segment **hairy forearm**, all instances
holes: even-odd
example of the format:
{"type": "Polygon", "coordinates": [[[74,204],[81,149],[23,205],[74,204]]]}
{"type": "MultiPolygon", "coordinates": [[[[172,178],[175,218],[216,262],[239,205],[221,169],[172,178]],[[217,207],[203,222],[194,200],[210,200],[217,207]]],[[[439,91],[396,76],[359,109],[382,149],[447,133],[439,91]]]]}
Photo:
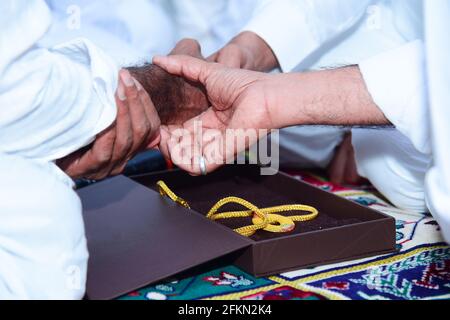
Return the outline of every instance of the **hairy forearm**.
{"type": "Polygon", "coordinates": [[[267,98],[269,111],[278,127],[286,127],[298,125],[325,125],[348,126],[385,126],[390,124],[386,117],[374,102],[367,89],[363,78],[357,66],[338,69],[296,74],[277,75],[267,82],[269,94],[267,98]]]}
{"type": "Polygon", "coordinates": [[[150,96],[160,117],[162,124],[166,125],[179,124],[202,113],[209,105],[207,101],[206,96],[202,89],[191,84],[179,77],[174,76],[168,73],[159,67],[151,64],[138,67],[132,67],[128,68],[131,74],[139,81],[150,96]]]}

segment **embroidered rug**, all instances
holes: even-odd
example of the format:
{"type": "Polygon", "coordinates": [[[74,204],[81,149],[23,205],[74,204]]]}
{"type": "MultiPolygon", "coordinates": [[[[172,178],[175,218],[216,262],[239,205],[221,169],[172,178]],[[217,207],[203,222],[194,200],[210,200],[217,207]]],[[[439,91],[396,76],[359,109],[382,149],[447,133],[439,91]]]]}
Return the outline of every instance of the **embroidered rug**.
{"type": "Polygon", "coordinates": [[[131,293],[120,299],[127,300],[200,300],[204,299],[227,300],[350,300],[450,299],[450,248],[445,244],[436,221],[428,215],[422,215],[396,209],[377,196],[374,190],[356,190],[334,185],[312,174],[292,172],[292,176],[351,200],[393,216],[397,222],[397,239],[398,253],[282,274],[271,277],[257,279],[233,266],[224,267],[185,279],[175,279],[131,293]]]}

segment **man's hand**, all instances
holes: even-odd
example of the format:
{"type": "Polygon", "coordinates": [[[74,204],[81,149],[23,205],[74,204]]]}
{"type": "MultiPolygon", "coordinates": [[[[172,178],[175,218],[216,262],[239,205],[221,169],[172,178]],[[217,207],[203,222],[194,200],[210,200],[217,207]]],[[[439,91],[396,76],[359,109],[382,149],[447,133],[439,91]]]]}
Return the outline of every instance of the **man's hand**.
{"type": "Polygon", "coordinates": [[[118,114],[115,123],[99,135],[93,145],[56,162],[67,174],[73,178],[87,178],[96,180],[100,180],[112,175],[116,175],[122,173],[128,161],[138,153],[146,149],[150,149],[156,147],[160,141],[160,123],[158,115],[150,98],[139,82],[134,79],[127,70],[122,70],[116,95],[116,101],[118,109],[118,114]]]}
{"type": "MultiPolygon", "coordinates": [[[[226,143],[224,148],[222,142],[227,139],[229,129],[277,129],[299,125],[329,125],[362,126],[390,125],[389,121],[375,103],[369,93],[358,67],[353,67],[305,73],[272,75],[245,70],[231,69],[218,64],[209,63],[186,56],[177,56],[173,57],[155,57],[153,62],[170,73],[177,75],[204,86],[212,107],[200,116],[178,128],[174,127],[163,127],[161,150],[183,169],[196,175],[202,171],[199,162],[201,156],[205,157],[208,171],[216,169],[231,157],[244,150],[246,146],[226,143]],[[195,129],[206,129],[200,132],[195,129]],[[201,120],[200,124],[194,123],[201,120]]],[[[266,133],[260,130],[245,142],[249,146],[266,133]]],[[[235,130],[231,138],[240,134],[235,130]]]]}
{"type": "Polygon", "coordinates": [[[229,42],[226,46],[210,57],[207,60],[211,62],[216,62],[231,68],[245,69],[249,70],[265,72],[270,71],[280,66],[275,55],[272,50],[266,42],[256,34],[252,32],[243,32],[229,42]]]}
{"type": "Polygon", "coordinates": [[[176,45],[174,49],[170,52],[169,56],[174,55],[185,55],[204,60],[202,53],[201,47],[198,41],[191,39],[186,38],[179,41],[176,45]]]}
{"type": "Polygon", "coordinates": [[[184,78],[204,87],[212,107],[199,116],[180,125],[162,126],[162,138],[160,148],[164,155],[172,160],[176,165],[194,175],[202,173],[199,164],[200,156],[205,158],[208,173],[215,170],[229,160],[234,158],[236,154],[246,149],[274,127],[270,120],[270,114],[266,107],[264,92],[264,82],[269,75],[243,70],[231,69],[218,64],[208,63],[201,60],[186,56],[176,56],[172,57],[155,57],[154,63],[158,65],[170,73],[184,78]],[[248,133],[240,130],[251,129],[252,133],[245,138],[242,144],[233,143],[248,133]],[[257,129],[264,129],[262,132],[257,129]],[[230,137],[233,141],[229,142],[230,137]]]}

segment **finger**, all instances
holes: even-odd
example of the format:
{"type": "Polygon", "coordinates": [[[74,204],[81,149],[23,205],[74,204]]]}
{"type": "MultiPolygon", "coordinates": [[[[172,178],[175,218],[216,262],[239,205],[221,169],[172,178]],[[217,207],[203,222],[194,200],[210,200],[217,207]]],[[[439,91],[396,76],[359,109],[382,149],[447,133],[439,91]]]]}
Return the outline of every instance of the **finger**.
{"type": "Polygon", "coordinates": [[[57,161],[56,164],[69,176],[73,179],[79,179],[84,177],[83,175],[87,172],[81,172],[78,167],[79,165],[80,160],[84,154],[85,154],[88,149],[84,150],[80,150],[64,158],[57,161]]]}
{"type": "Polygon", "coordinates": [[[171,52],[169,55],[186,55],[194,57],[203,60],[204,58],[201,51],[201,46],[198,41],[197,41],[193,39],[184,39],[180,41],[179,41],[175,47],[171,52]]]}
{"type": "Polygon", "coordinates": [[[97,136],[96,140],[93,145],[92,148],[83,155],[78,164],[78,169],[80,172],[84,172],[83,176],[95,180],[100,180],[105,178],[109,175],[112,156],[116,135],[115,127],[111,126],[110,128],[103,133],[97,136]]]}
{"type": "Polygon", "coordinates": [[[152,149],[158,146],[160,142],[161,138],[160,130],[161,122],[159,115],[151,98],[147,92],[139,82],[134,78],[138,91],[139,97],[144,108],[144,112],[145,112],[150,125],[150,129],[148,138],[145,144],[145,149],[152,149]]]}
{"type": "Polygon", "coordinates": [[[148,139],[148,136],[150,132],[150,123],[141,100],[135,81],[131,75],[128,70],[121,70],[120,74],[121,80],[125,86],[125,93],[129,108],[129,112],[132,126],[133,136],[133,144],[131,149],[128,155],[128,161],[138,152],[144,148],[145,143],[148,139]]]}
{"type": "Polygon", "coordinates": [[[203,136],[202,149],[203,156],[206,162],[207,173],[210,173],[214,171],[225,164],[227,159],[226,152],[225,140],[223,135],[221,131],[217,130],[206,130],[203,136]]]}
{"type": "MultiPolygon", "coordinates": [[[[116,121],[116,139],[113,152],[112,161],[111,171],[111,175],[117,175],[122,173],[128,159],[127,158],[133,145],[132,126],[128,103],[126,99],[120,99],[118,94],[116,98],[116,101],[118,109],[118,113],[116,121]]],[[[121,80],[118,85],[120,86],[124,92],[123,84],[121,80]]]]}
{"type": "Polygon", "coordinates": [[[205,60],[208,62],[217,62],[217,57],[219,56],[219,52],[221,51],[219,51],[215,53],[210,56],[205,60]]]}
{"type": "Polygon", "coordinates": [[[160,135],[161,133],[161,140],[159,145],[159,149],[162,154],[166,159],[170,159],[170,153],[168,147],[168,143],[170,139],[170,131],[169,127],[165,126],[161,126],[160,135]]]}
{"type": "MultiPolygon", "coordinates": [[[[199,166],[201,154],[201,147],[197,142],[196,132],[194,128],[187,128],[180,126],[163,127],[170,134],[170,138],[164,137],[162,141],[166,141],[166,146],[162,145],[161,148],[162,152],[177,166],[181,169],[193,175],[199,175],[200,173],[199,166]]],[[[163,132],[163,136],[167,135],[163,132]]]]}
{"type": "Polygon", "coordinates": [[[206,130],[203,134],[201,144],[195,137],[192,141],[193,145],[191,148],[193,151],[190,164],[185,164],[182,168],[194,176],[211,173],[215,171],[226,163],[225,160],[226,158],[225,153],[227,152],[225,147],[223,133],[218,130],[206,130]],[[203,172],[202,163],[202,157],[204,162],[206,172],[203,172]]]}
{"type": "Polygon", "coordinates": [[[206,85],[206,81],[211,74],[219,68],[220,68],[218,64],[208,63],[199,59],[187,56],[182,56],[179,55],[175,56],[170,56],[166,57],[162,56],[155,56],[152,62],[165,70],[170,73],[174,75],[180,76],[194,82],[199,82],[206,85]]]}
{"type": "Polygon", "coordinates": [[[180,137],[173,135],[169,140],[167,144],[168,148],[169,157],[174,164],[181,169],[189,173],[196,173],[198,176],[199,172],[194,172],[193,168],[195,160],[193,151],[194,145],[194,141],[193,137],[191,133],[184,129],[183,129],[185,133],[180,137]]]}
{"type": "Polygon", "coordinates": [[[235,45],[230,44],[223,48],[218,54],[215,61],[216,62],[230,68],[236,68],[240,69],[241,68],[243,64],[241,51],[239,47],[235,45]]]}
{"type": "Polygon", "coordinates": [[[201,160],[202,156],[206,165],[206,170],[209,174],[214,171],[225,163],[223,139],[222,134],[219,130],[207,130],[197,131],[192,128],[188,129],[182,128],[178,134],[173,131],[171,139],[168,140],[167,147],[167,152],[169,157],[176,166],[194,176],[198,176],[202,174],[201,160]]]}

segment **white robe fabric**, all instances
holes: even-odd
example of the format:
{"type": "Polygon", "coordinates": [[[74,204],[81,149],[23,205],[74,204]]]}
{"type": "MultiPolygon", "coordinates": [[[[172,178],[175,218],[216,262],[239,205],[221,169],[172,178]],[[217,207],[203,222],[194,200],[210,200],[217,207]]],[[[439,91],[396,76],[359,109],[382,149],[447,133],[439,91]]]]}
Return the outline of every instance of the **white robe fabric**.
{"type": "Polygon", "coordinates": [[[164,7],[171,17],[175,27],[175,38],[178,41],[184,38],[193,38],[199,41],[202,47],[202,52],[206,57],[212,54],[221,48],[236,35],[248,23],[254,12],[262,2],[261,0],[160,0],[156,0],[164,7]]]}
{"type": "Polygon", "coordinates": [[[157,0],[135,0],[131,1],[123,0],[45,0],[53,14],[53,21],[52,26],[40,43],[43,47],[50,47],[77,37],[82,37],[90,40],[107,53],[120,65],[131,65],[150,61],[155,54],[168,54],[175,44],[175,30],[173,22],[169,15],[157,0]]]}
{"type": "Polygon", "coordinates": [[[199,41],[202,46],[203,55],[207,56],[213,53],[224,45],[242,29],[249,20],[261,1],[257,0],[137,0],[130,1],[124,0],[46,0],[54,16],[54,20],[50,30],[40,42],[42,46],[49,47],[71,39],[75,37],[82,37],[90,40],[114,58],[119,65],[129,65],[138,62],[151,61],[152,56],[156,54],[168,54],[178,41],[184,38],[193,38],[199,41]]]}
{"type": "Polygon", "coordinates": [[[118,68],[112,59],[88,41],[79,39],[50,48],[41,47],[37,44],[45,34],[51,23],[51,13],[44,0],[5,0],[0,2],[0,44],[1,50],[0,63],[0,190],[2,197],[0,210],[0,299],[78,299],[83,297],[88,256],[81,213],[81,204],[73,188],[73,182],[53,162],[66,156],[88,144],[114,121],[117,113],[114,96],[117,85],[118,68]]]}
{"type": "Polygon", "coordinates": [[[450,243],[450,169],[449,165],[450,153],[449,141],[450,137],[450,126],[448,125],[450,117],[450,92],[449,88],[450,78],[450,38],[448,34],[450,27],[450,4],[447,0],[422,1],[423,15],[423,28],[425,32],[423,38],[409,43],[400,48],[376,56],[361,63],[360,67],[369,90],[375,101],[389,119],[413,144],[415,149],[428,156],[430,160],[429,165],[426,169],[424,188],[428,208],[439,223],[446,241],[450,243]]]}
{"type": "MultiPolygon", "coordinates": [[[[370,92],[391,122],[396,126],[396,130],[353,130],[353,139],[359,173],[371,180],[384,195],[396,205],[402,208],[422,212],[429,210],[440,223],[445,237],[450,243],[450,182],[450,170],[447,163],[450,156],[448,118],[450,63],[448,57],[450,47],[448,33],[450,21],[449,1],[393,0],[354,1],[324,0],[299,1],[291,0],[266,0],[256,12],[254,17],[244,29],[259,34],[272,48],[279,60],[283,71],[315,69],[352,64],[359,64],[370,92]]],[[[302,164],[323,165],[330,158],[330,154],[316,152],[315,146],[322,147],[324,139],[337,146],[342,136],[334,129],[323,129],[315,145],[309,128],[291,128],[280,135],[281,148],[297,157],[302,164]]]]}
{"type": "MultiPolygon", "coordinates": [[[[279,60],[282,70],[287,72],[292,71],[317,70],[357,64],[373,56],[402,46],[422,36],[421,19],[421,0],[395,0],[349,1],[329,0],[307,1],[283,0],[265,0],[255,12],[254,17],[243,29],[257,33],[270,45],[279,60]]],[[[353,141],[359,173],[370,180],[390,201],[400,208],[420,212],[426,212],[424,184],[426,165],[430,160],[428,156],[415,149],[409,139],[398,131],[386,130],[359,130],[353,130],[353,141]],[[389,148],[384,145],[382,140],[387,135],[391,136],[389,148]],[[394,192],[393,185],[399,186],[399,191],[394,192]]],[[[280,143],[281,163],[286,166],[306,168],[315,167],[326,168],[333,157],[335,149],[341,142],[346,129],[318,127],[294,127],[280,131],[280,143]]]]}

